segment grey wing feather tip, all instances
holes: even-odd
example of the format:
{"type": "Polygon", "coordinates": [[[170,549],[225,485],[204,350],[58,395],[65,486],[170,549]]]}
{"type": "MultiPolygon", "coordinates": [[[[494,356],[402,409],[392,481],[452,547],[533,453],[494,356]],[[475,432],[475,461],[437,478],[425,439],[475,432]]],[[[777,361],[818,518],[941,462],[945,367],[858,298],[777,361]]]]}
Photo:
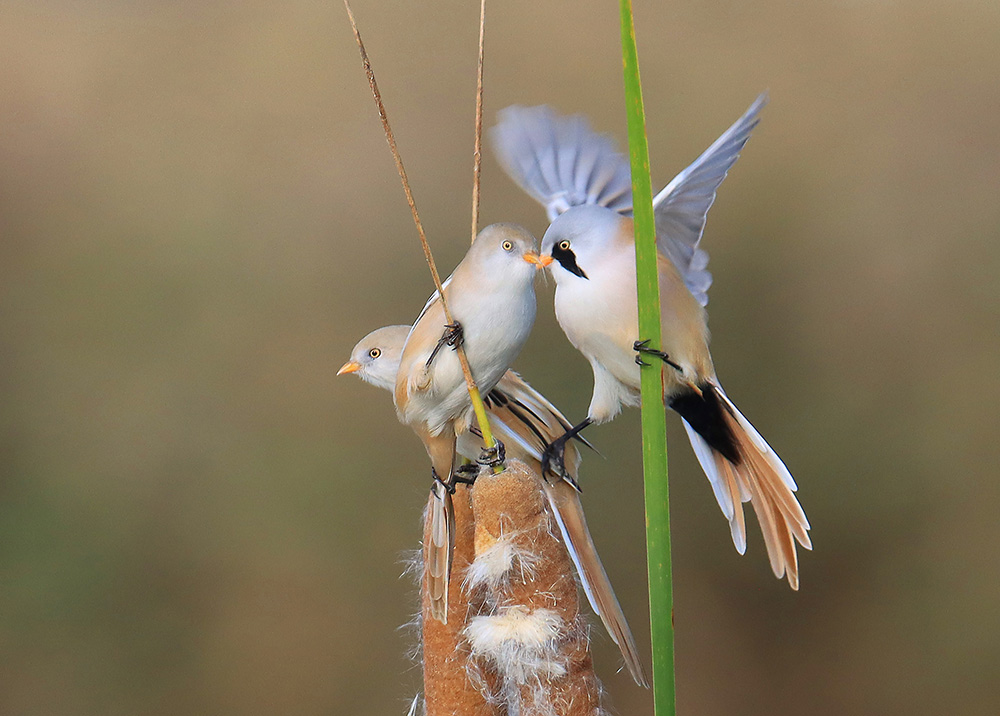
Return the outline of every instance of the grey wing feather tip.
{"type": "Polygon", "coordinates": [[[628,162],[618,150],[613,138],[593,131],[585,118],[579,115],[563,117],[547,106],[527,107],[511,106],[499,111],[497,125],[490,130],[489,137],[495,153],[503,168],[517,184],[546,208],[550,221],[571,207],[584,204],[595,204],[622,212],[631,210],[631,180],[628,162]]]}
{"type": "Polygon", "coordinates": [[[690,291],[703,307],[708,301],[707,293],[713,278],[707,269],[708,255],[699,246],[709,210],[716,199],[717,190],[740,155],[759,119],[758,114],[768,101],[768,96],[765,92],[760,94],[740,118],[729,127],[713,144],[657,194],[654,201],[659,248],[680,270],[690,291]]]}
{"type": "MultiPolygon", "coordinates": [[[[545,207],[550,221],[573,206],[588,204],[603,206],[623,214],[630,214],[632,209],[630,164],[611,136],[594,132],[585,118],[579,115],[561,116],[548,106],[524,107],[514,105],[499,111],[497,125],[490,130],[489,137],[497,158],[507,173],[522,189],[545,207]]],[[[759,121],[758,115],[769,99],[765,92],[760,94],[741,117],[689,166],[674,178],[654,199],[659,248],[680,271],[688,288],[702,306],[707,305],[712,276],[708,269],[708,254],[698,246],[718,188],[735,162],[759,121]]]]}

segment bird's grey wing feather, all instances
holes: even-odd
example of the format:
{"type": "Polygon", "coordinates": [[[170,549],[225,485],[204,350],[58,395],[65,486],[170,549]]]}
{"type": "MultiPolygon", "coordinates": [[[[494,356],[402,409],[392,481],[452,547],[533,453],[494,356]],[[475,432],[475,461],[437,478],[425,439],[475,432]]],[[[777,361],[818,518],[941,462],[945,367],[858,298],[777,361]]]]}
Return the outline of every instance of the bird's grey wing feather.
{"type": "MultiPolygon", "coordinates": [[[[489,131],[493,149],[505,171],[523,190],[545,206],[549,222],[573,206],[588,204],[600,205],[628,216],[632,213],[631,177],[628,159],[619,152],[615,140],[610,136],[594,132],[582,116],[560,116],[547,106],[531,107],[510,106],[499,113],[499,123],[489,131]]],[[[699,162],[695,162],[666,188],[678,190],[678,195],[664,205],[664,231],[660,238],[660,248],[679,269],[688,288],[704,306],[707,302],[707,291],[711,283],[711,275],[707,270],[708,254],[695,246],[702,232],[695,231],[690,241],[691,230],[680,232],[668,225],[676,213],[682,221],[687,205],[683,203],[681,193],[695,189],[694,177],[689,184],[682,181],[699,162]]],[[[666,189],[656,199],[663,202],[669,193],[666,189]]],[[[701,217],[702,227],[707,205],[701,217]]]]}
{"type": "Polygon", "coordinates": [[[623,213],[631,211],[631,180],[628,162],[618,151],[615,141],[611,137],[593,132],[583,116],[560,116],[547,106],[528,107],[512,106],[500,111],[498,124],[490,130],[490,139],[495,153],[504,169],[517,184],[545,207],[550,221],[573,206],[591,204],[602,206],[623,213]]]}
{"type": "Polygon", "coordinates": [[[707,268],[709,255],[698,246],[704,230],[707,214],[715,199],[717,190],[748,140],[752,131],[759,121],[758,114],[767,102],[767,93],[762,93],[739,119],[731,126],[701,155],[690,165],[676,176],[654,199],[658,247],[679,269],[689,289],[702,306],[708,304],[707,292],[713,280],[707,268]]]}

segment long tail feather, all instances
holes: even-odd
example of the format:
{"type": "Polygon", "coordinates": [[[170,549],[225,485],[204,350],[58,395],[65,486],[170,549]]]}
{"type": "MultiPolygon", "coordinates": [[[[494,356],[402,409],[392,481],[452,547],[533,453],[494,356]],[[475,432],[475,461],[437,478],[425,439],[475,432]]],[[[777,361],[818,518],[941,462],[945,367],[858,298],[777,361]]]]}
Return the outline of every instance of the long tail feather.
{"type": "MultiPolygon", "coordinates": [[[[796,485],[789,472],[778,456],[729,399],[719,386],[710,383],[701,387],[702,392],[711,391],[721,407],[700,413],[699,418],[712,414],[716,423],[721,420],[736,452],[732,460],[713,447],[689,423],[688,416],[684,416],[684,424],[696,455],[710,482],[721,509],[729,521],[734,543],[741,555],[746,550],[746,536],[742,503],[750,501],[760,525],[772,570],[778,578],[786,577],[792,589],[798,590],[799,582],[796,541],[807,550],[813,548],[808,533],[810,526],[805,514],[795,496],[796,485]]],[[[693,414],[685,405],[685,413],[693,414]]]]}
{"type": "Polygon", "coordinates": [[[430,539],[427,545],[426,572],[428,595],[432,617],[443,623],[447,624],[448,602],[448,589],[454,544],[454,507],[451,495],[441,483],[435,482],[431,490],[428,505],[428,519],[430,523],[430,539]]]}
{"type": "MultiPolygon", "coordinates": [[[[588,528],[577,486],[580,455],[576,445],[571,442],[566,444],[565,465],[571,479],[550,484],[543,478],[547,498],[590,605],[600,618],[615,644],[619,647],[626,665],[637,684],[648,687],[648,680],[643,670],[634,638],[603,566],[588,528]]],[[[508,455],[521,459],[538,470],[546,446],[570,428],[570,423],[554,405],[512,371],[508,371],[495,388],[485,398],[495,435],[505,442],[508,455]]],[[[479,448],[460,440],[459,449],[464,454],[479,448]]],[[[580,437],[579,442],[589,446],[587,441],[580,437]]]]}
{"type": "Polygon", "coordinates": [[[746,532],[739,483],[730,463],[720,453],[713,451],[706,441],[694,429],[686,419],[681,419],[697,458],[710,482],[721,510],[729,522],[733,541],[738,552],[742,555],[746,549],[746,532]]]}
{"type": "Polygon", "coordinates": [[[797,590],[799,586],[798,565],[795,543],[796,539],[805,549],[811,549],[811,542],[807,533],[810,527],[804,512],[794,495],[795,484],[781,460],[719,387],[713,386],[724,405],[723,417],[735,438],[741,460],[739,465],[733,467],[746,488],[764,535],[772,570],[778,578],[785,576],[791,588],[797,590]]]}
{"type": "Polygon", "coordinates": [[[585,592],[593,610],[599,616],[612,639],[619,648],[631,675],[638,685],[648,688],[649,684],[641,663],[636,643],[597,551],[589,531],[578,492],[569,483],[562,481],[551,484],[543,480],[547,498],[555,516],[567,548],[579,575],[585,592]]]}
{"type": "Polygon", "coordinates": [[[730,520],[730,527],[736,549],[742,556],[746,550],[746,524],[742,504],[743,500],[739,477],[732,464],[724,457],[717,453],[713,456],[719,471],[724,477],[730,500],[734,506],[733,514],[730,520]]]}

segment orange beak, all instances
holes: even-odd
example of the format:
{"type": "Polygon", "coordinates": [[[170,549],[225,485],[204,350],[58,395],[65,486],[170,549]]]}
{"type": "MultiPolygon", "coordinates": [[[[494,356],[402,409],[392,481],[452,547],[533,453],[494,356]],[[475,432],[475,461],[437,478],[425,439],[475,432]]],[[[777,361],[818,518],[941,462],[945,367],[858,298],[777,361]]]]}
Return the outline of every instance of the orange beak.
{"type": "Polygon", "coordinates": [[[338,370],[337,375],[350,374],[357,371],[362,367],[358,362],[350,361],[346,363],[338,370]]]}
{"type": "Polygon", "coordinates": [[[523,254],[523,258],[526,262],[534,264],[539,271],[551,264],[553,260],[552,256],[548,255],[541,256],[532,252],[523,254]]]}

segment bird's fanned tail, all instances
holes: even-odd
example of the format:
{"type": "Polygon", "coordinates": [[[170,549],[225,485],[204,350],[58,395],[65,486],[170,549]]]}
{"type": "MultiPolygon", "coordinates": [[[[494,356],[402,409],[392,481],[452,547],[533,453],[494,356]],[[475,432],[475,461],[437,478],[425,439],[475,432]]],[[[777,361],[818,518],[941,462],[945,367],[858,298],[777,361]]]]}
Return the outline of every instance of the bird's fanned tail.
{"type": "Polygon", "coordinates": [[[454,541],[455,520],[452,496],[441,482],[434,482],[428,502],[429,540],[425,547],[427,552],[425,561],[426,567],[427,590],[431,616],[443,623],[447,623],[448,603],[448,590],[454,541]]]}
{"type": "Polygon", "coordinates": [[[579,495],[575,488],[566,481],[550,483],[543,479],[546,496],[558,523],[564,542],[576,568],[585,592],[593,609],[601,619],[610,636],[621,652],[627,668],[637,684],[648,688],[648,681],[643,669],[636,644],[615,593],[598,554],[587,525],[579,495]]]}
{"type": "Polygon", "coordinates": [[[750,501],[759,522],[773,572],[779,578],[786,577],[791,588],[797,590],[799,583],[796,541],[807,550],[812,548],[808,532],[810,525],[794,494],[796,485],[787,469],[777,455],[717,385],[707,383],[699,387],[702,394],[697,400],[690,396],[685,399],[672,401],[671,406],[681,414],[695,453],[711,484],[720,508],[728,520],[736,549],[743,555],[746,547],[746,531],[742,503],[750,501]]]}

